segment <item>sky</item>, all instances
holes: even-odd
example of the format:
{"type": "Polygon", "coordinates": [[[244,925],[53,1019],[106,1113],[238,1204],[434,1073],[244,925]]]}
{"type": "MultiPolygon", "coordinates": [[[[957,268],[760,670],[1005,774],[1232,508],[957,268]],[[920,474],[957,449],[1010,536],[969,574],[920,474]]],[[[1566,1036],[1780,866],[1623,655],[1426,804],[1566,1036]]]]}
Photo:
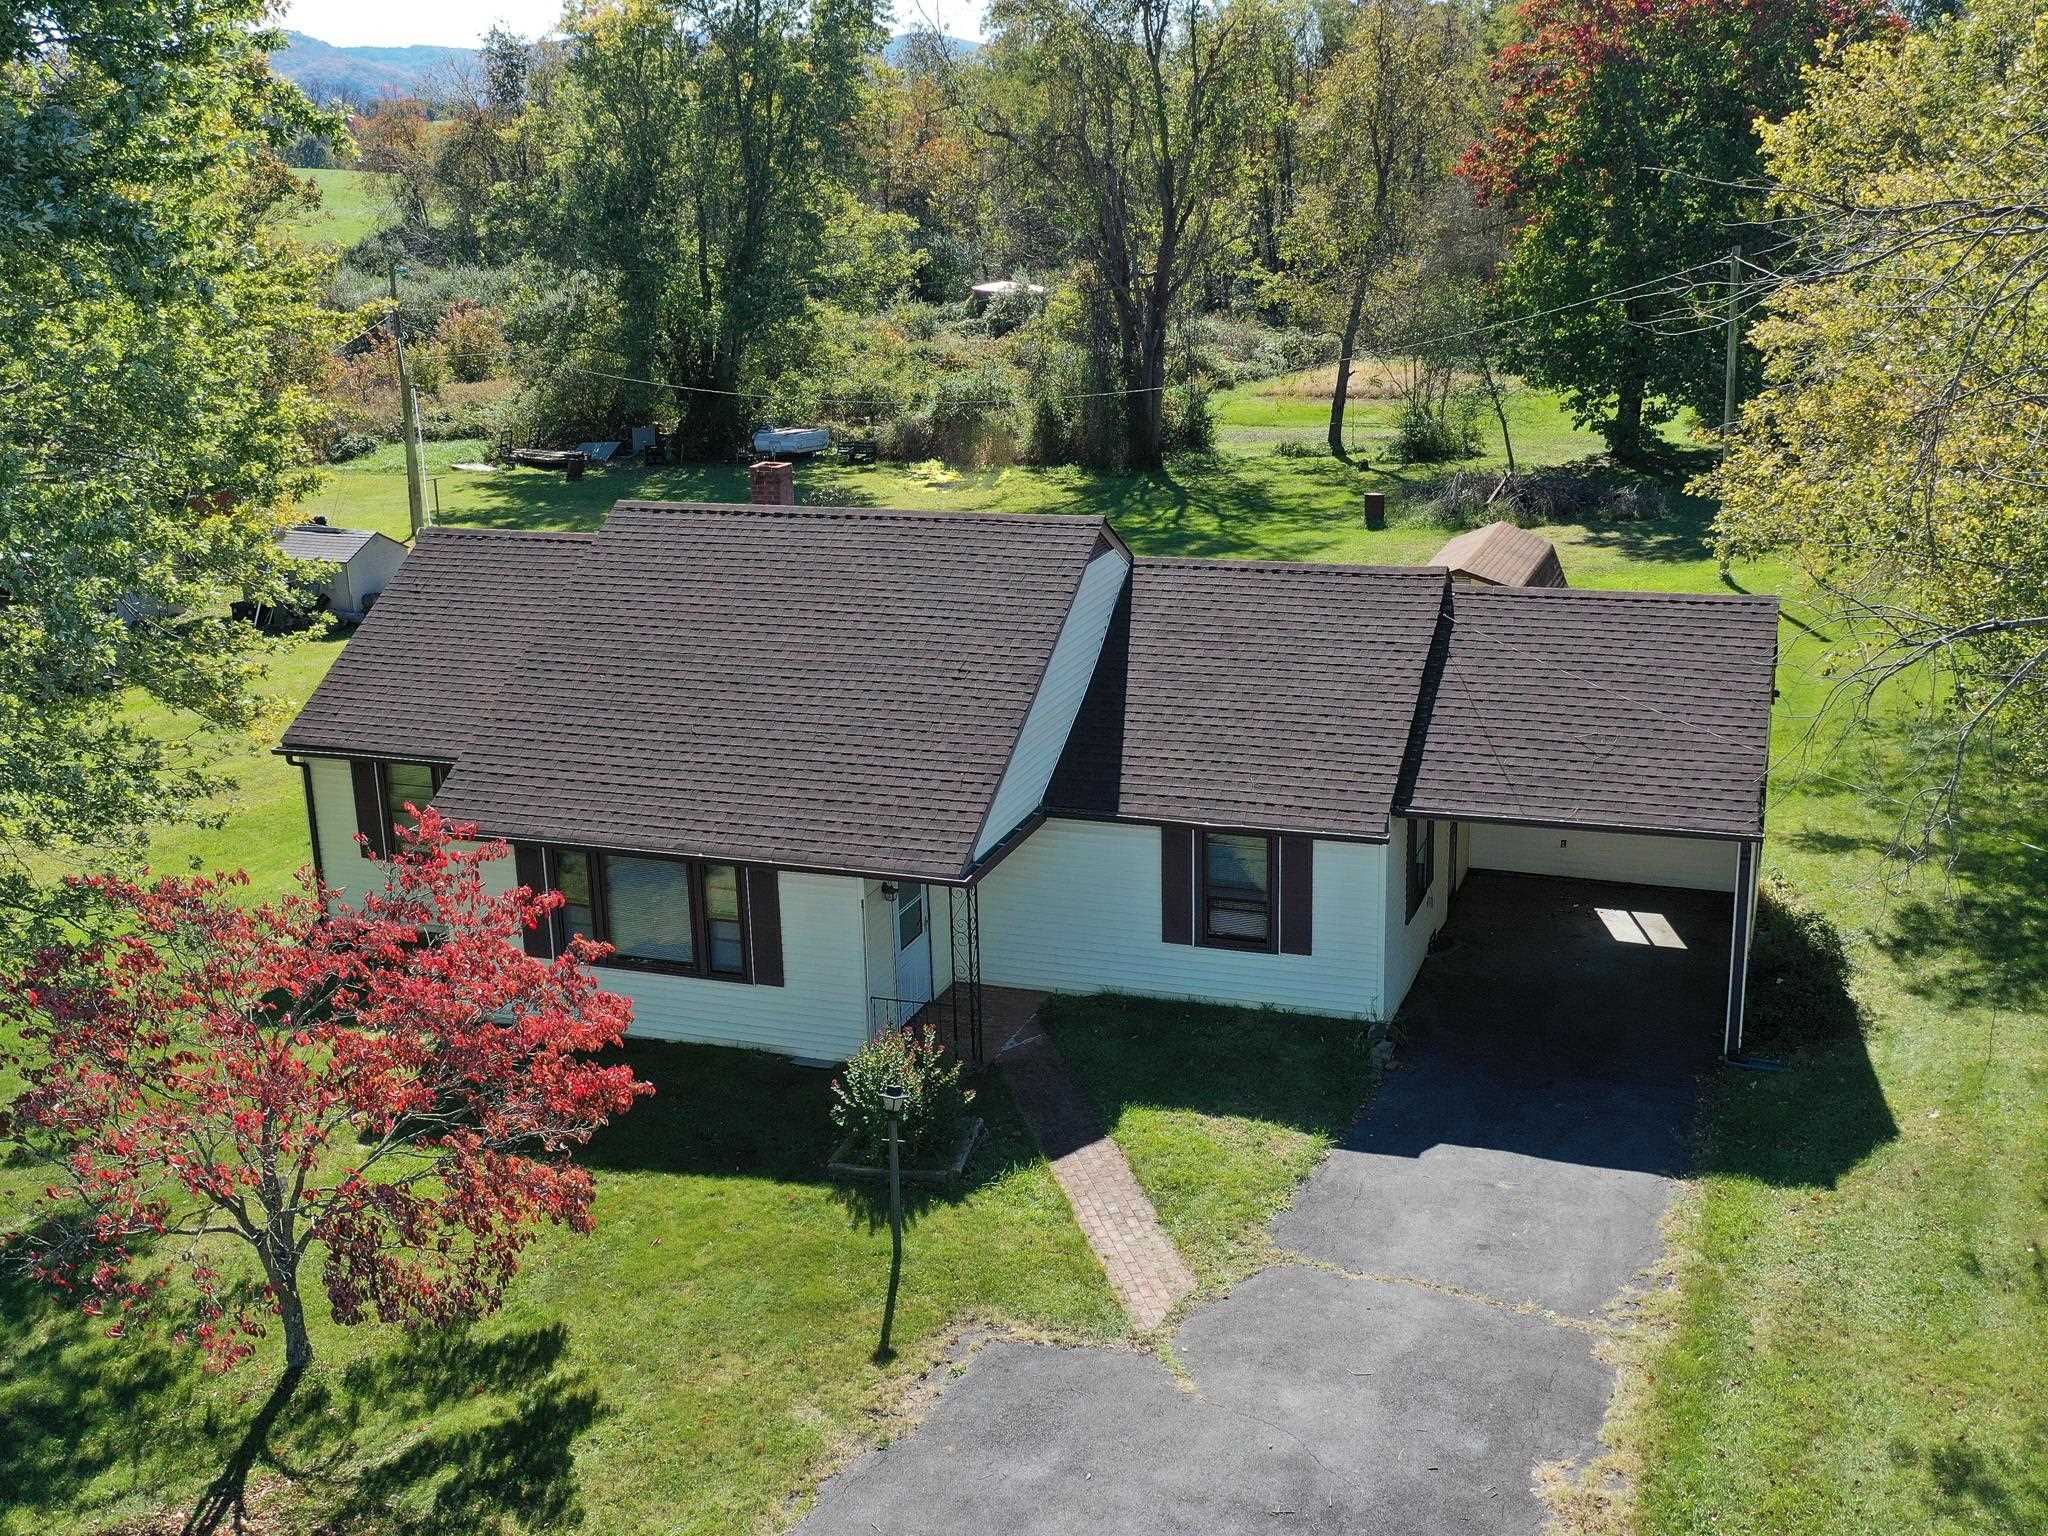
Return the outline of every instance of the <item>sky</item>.
{"type": "MultiPolygon", "coordinates": [[[[528,36],[551,30],[564,10],[560,0],[337,0],[287,0],[281,25],[336,46],[427,44],[474,46],[495,21],[528,36]]],[[[944,33],[978,40],[984,0],[895,0],[895,31],[905,31],[923,19],[937,19],[944,33]]]]}

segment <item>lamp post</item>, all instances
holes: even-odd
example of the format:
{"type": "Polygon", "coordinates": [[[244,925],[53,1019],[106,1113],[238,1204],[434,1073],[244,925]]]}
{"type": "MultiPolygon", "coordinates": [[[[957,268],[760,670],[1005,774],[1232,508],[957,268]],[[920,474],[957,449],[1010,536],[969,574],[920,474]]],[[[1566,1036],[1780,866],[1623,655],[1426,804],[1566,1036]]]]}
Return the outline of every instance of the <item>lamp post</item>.
{"type": "Polygon", "coordinates": [[[902,1218],[899,1149],[900,1118],[907,1103],[907,1089],[899,1080],[884,1087],[880,1096],[888,1120],[888,1143],[892,1244],[892,1261],[880,1341],[876,1355],[877,1361],[885,1361],[893,1356],[890,1343],[902,1264],[902,1218]]]}

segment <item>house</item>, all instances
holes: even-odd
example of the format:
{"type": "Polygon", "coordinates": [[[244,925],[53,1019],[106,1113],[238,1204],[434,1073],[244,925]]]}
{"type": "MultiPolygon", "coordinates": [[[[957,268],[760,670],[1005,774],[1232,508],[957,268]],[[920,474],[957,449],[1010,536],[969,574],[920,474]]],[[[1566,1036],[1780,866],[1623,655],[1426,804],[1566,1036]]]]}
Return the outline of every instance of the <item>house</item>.
{"type": "Polygon", "coordinates": [[[1136,558],[1102,518],[624,502],[595,536],[431,528],[283,740],[303,769],[316,863],[344,897],[374,887],[389,826],[400,806],[427,800],[515,846],[496,878],[563,890],[567,907],[528,947],[550,954],[574,931],[616,944],[612,984],[635,1000],[637,1032],[836,1060],[938,997],[976,1021],[983,986],[1122,991],[1371,1018],[1392,1016],[1470,868],[1614,879],[1728,892],[1734,905],[1727,1049],[1737,1048],[1766,769],[1777,625],[1775,599],[1455,585],[1445,570],[1136,558]]]}
{"type": "Polygon", "coordinates": [[[1431,563],[1445,567],[1455,582],[1518,587],[1565,587],[1567,583],[1555,547],[1540,535],[1505,521],[1497,521],[1452,537],[1434,556],[1431,563]]]}
{"type": "Polygon", "coordinates": [[[275,540],[286,556],[319,567],[313,587],[327,611],[347,621],[359,621],[388,586],[409,553],[405,545],[378,532],[330,526],[323,516],[279,529],[275,540]]]}

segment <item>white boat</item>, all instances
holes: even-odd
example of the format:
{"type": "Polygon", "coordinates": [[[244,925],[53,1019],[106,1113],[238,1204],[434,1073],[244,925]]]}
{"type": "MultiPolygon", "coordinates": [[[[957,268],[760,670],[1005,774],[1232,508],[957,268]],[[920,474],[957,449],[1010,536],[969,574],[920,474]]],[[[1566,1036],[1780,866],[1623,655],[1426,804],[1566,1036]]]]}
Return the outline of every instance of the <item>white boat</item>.
{"type": "Polygon", "coordinates": [[[775,456],[809,454],[823,451],[831,445],[829,428],[770,428],[757,429],[752,440],[754,450],[758,453],[775,456]]]}

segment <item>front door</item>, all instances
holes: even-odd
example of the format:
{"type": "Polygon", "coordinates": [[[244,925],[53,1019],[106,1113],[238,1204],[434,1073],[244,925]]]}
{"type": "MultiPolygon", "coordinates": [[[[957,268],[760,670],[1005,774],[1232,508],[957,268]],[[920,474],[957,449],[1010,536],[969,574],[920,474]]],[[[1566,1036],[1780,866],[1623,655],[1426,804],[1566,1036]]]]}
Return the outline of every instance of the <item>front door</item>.
{"type": "MultiPolygon", "coordinates": [[[[932,998],[931,958],[927,894],[924,885],[901,882],[896,886],[893,914],[895,934],[895,996],[907,1004],[920,1005],[932,998]]],[[[915,1008],[907,1008],[903,1010],[906,1018],[915,1008]]]]}

